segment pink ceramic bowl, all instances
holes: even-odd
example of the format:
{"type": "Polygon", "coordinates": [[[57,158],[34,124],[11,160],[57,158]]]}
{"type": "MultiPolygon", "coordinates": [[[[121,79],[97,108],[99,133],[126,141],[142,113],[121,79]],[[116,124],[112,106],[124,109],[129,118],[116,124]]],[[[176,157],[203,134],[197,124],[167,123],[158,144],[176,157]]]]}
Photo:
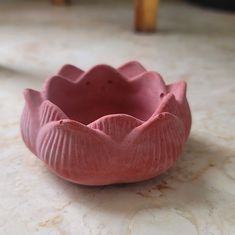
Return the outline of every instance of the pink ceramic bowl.
{"type": "Polygon", "coordinates": [[[166,171],[176,161],[189,134],[191,125],[191,116],[189,107],[186,97],[186,84],[183,80],[174,84],[166,85],[158,73],[147,70],[137,62],[130,62],[116,69],[106,65],[98,65],[85,72],[71,65],[65,65],[58,74],[46,81],[43,91],[39,92],[31,89],[26,89],[24,93],[26,103],[23,112],[21,120],[21,130],[23,139],[28,148],[50,168],[53,172],[67,180],[84,185],[104,185],[116,183],[136,182],[154,177],[166,171]]]}

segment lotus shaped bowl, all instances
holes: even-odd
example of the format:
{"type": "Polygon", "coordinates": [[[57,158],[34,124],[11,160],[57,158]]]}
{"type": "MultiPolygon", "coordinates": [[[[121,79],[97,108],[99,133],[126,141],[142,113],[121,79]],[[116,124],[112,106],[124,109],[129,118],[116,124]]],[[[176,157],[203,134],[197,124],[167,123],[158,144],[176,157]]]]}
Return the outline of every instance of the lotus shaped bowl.
{"type": "Polygon", "coordinates": [[[166,85],[158,72],[148,71],[138,62],[129,62],[116,69],[107,65],[97,65],[85,72],[72,65],[66,65],[54,76],[47,80],[41,92],[30,89],[24,90],[25,105],[21,119],[21,129],[22,137],[27,147],[55,173],[65,179],[79,184],[90,185],[102,185],[142,181],[156,176],[164,172],[171,167],[180,155],[185,142],[189,135],[191,124],[191,115],[186,96],[186,84],[183,80],[173,84],[166,85]]]}

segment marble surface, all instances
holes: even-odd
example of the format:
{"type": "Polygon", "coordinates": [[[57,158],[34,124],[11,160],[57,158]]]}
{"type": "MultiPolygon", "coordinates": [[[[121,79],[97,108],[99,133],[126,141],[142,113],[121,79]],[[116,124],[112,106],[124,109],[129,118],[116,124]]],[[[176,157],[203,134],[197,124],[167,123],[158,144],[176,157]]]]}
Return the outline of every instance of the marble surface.
{"type": "Polygon", "coordinates": [[[162,1],[159,18],[159,33],[150,35],[136,34],[132,31],[132,14],[131,1],[81,1],[72,7],[64,8],[53,8],[45,1],[18,1],[3,1],[0,10],[0,111],[1,115],[0,132],[0,234],[9,235],[45,235],[72,235],[76,234],[91,235],[171,235],[175,234],[188,235],[235,235],[235,105],[235,15],[201,9],[179,1],[162,1]],[[22,89],[26,87],[40,89],[44,79],[50,76],[64,63],[72,63],[85,69],[102,62],[117,66],[131,59],[136,59],[143,63],[147,68],[159,71],[168,83],[182,79],[188,81],[188,96],[193,116],[193,125],[191,135],[181,157],[173,168],[160,177],[141,183],[103,187],[92,187],[78,186],[64,181],[49,172],[42,162],[30,153],[24,145],[19,134],[19,119],[23,105],[22,89]]]}

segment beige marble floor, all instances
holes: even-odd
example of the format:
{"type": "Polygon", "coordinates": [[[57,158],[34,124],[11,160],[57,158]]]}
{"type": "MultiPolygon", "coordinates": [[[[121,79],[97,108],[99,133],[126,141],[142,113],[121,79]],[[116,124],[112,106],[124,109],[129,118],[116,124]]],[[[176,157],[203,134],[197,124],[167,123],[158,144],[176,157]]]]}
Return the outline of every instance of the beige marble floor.
{"type": "Polygon", "coordinates": [[[130,1],[81,1],[72,7],[64,8],[53,8],[45,1],[14,1],[3,1],[0,6],[0,136],[0,235],[30,235],[34,234],[67,235],[156,235],[172,235],[176,234],[187,235],[235,235],[235,76],[235,15],[205,10],[177,1],[172,2],[166,1],[161,2],[159,21],[159,33],[150,35],[136,34],[132,31],[132,10],[130,1]],[[84,69],[88,68],[97,63],[107,63],[117,66],[131,59],[137,59],[150,69],[159,71],[168,83],[182,79],[188,81],[188,97],[192,108],[193,122],[191,136],[180,159],[174,167],[162,176],[149,181],[129,185],[102,187],[89,187],[79,186],[66,182],[50,173],[43,164],[26,149],[19,134],[19,118],[23,105],[22,89],[26,87],[41,89],[43,80],[52,75],[63,63],[72,63],[84,69]]]}

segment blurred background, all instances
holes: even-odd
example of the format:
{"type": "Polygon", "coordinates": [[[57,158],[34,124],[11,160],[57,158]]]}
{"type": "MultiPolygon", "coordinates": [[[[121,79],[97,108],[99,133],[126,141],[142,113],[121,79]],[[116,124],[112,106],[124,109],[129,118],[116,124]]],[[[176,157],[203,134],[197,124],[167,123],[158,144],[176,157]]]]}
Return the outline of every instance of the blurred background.
{"type": "Polygon", "coordinates": [[[235,27],[235,18],[233,12],[215,10],[209,7],[205,8],[201,5],[193,4],[189,1],[171,0],[163,0],[159,2],[156,19],[156,33],[148,34],[135,32],[135,3],[130,0],[73,0],[69,6],[55,6],[48,0],[0,0],[0,51],[1,55],[0,62],[1,66],[14,69],[32,74],[34,78],[39,78],[43,79],[50,74],[53,74],[63,63],[71,63],[85,69],[97,63],[112,63],[115,67],[131,59],[139,60],[150,68],[158,70],[168,77],[187,74],[192,72],[192,62],[195,70],[200,70],[213,64],[214,60],[219,60],[229,66],[233,59],[235,27]],[[223,48],[228,50],[219,52],[223,48]]]}

